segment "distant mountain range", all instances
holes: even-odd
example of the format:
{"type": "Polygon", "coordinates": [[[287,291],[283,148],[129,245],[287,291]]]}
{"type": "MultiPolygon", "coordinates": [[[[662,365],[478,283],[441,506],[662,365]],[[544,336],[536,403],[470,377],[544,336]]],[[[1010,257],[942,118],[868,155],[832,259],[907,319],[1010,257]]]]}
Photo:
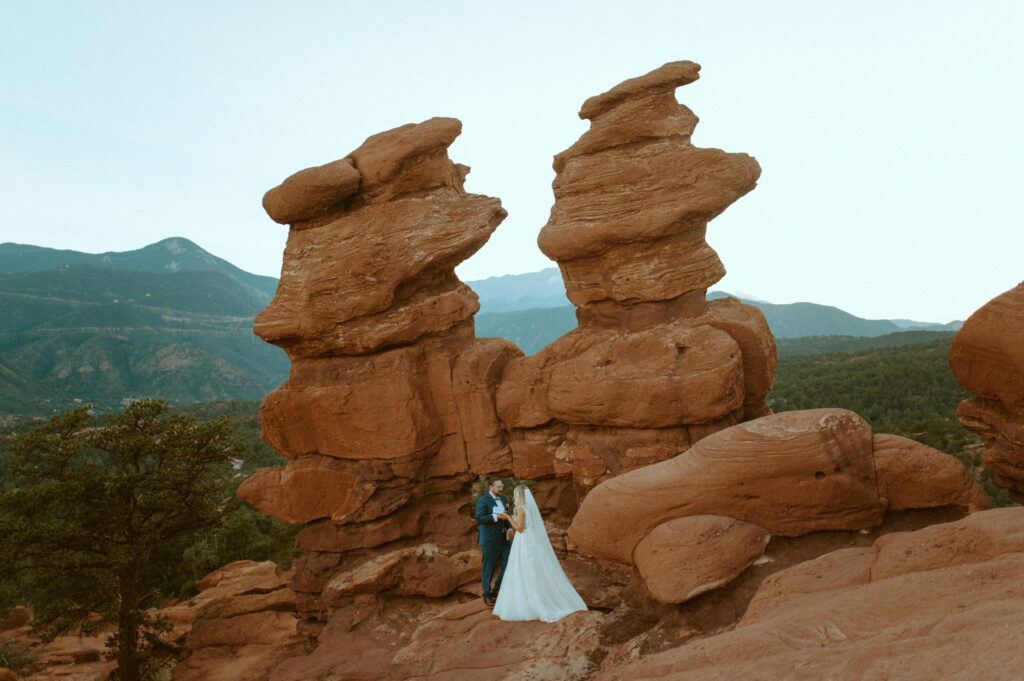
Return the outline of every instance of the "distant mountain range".
{"type": "MultiPolygon", "coordinates": [[[[467,282],[480,297],[481,309],[476,318],[477,335],[481,337],[499,336],[510,339],[530,355],[576,326],[575,309],[567,300],[559,269],[547,268],[539,272],[490,278],[485,280],[467,282]]],[[[860,318],[835,307],[810,303],[775,304],[718,291],[709,291],[708,300],[733,296],[762,310],[774,335],[779,339],[812,336],[836,336],[875,337],[910,330],[955,331],[962,325],[960,321],[943,324],[905,320],[871,320],[860,318]]]]}
{"type": "Polygon", "coordinates": [[[182,238],[171,238],[135,251],[97,255],[12,244],[0,244],[0,414],[39,414],[61,409],[77,402],[88,402],[101,411],[116,409],[123,399],[157,395],[178,404],[215,400],[259,399],[285,379],[289,365],[286,353],[251,334],[253,319],[272,297],[277,280],[247,273],[182,238]]]}
{"type": "MultiPolygon", "coordinates": [[[[79,402],[91,402],[98,411],[114,410],[126,399],[157,395],[178,404],[218,400],[257,400],[286,379],[289,364],[285,352],[260,340],[251,331],[254,316],[272,299],[278,280],[246,272],[181,237],[173,237],[134,251],[93,254],[8,243],[0,244],[0,417],[46,414],[79,402]]],[[[477,336],[509,338],[530,355],[576,326],[575,308],[568,303],[557,267],[537,272],[467,282],[481,298],[481,310],[476,317],[477,336]]],[[[807,303],[782,305],[746,300],[763,310],[776,337],[830,336],[875,337],[895,332],[926,329],[950,331],[960,327],[899,320],[864,320],[832,307],[807,303]]],[[[896,334],[885,341],[898,346],[915,334],[896,334]]],[[[833,345],[809,340],[792,347],[820,348],[833,345]]],[[[860,340],[835,338],[846,345],[860,340]]],[[[710,298],[728,295],[712,291],[710,298]]]]}

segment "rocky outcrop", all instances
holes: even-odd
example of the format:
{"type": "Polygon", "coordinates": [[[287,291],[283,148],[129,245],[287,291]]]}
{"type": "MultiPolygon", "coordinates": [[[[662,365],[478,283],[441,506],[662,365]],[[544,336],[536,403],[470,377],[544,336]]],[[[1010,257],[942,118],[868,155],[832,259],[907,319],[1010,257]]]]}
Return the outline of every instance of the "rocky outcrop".
{"type": "Polygon", "coordinates": [[[183,645],[182,655],[172,674],[173,681],[266,681],[272,678],[268,671],[277,663],[301,650],[305,640],[297,631],[296,595],[287,587],[287,574],[279,574],[273,562],[240,561],[225,566],[206,576],[196,584],[198,595],[189,603],[181,603],[166,609],[183,645]]]}
{"type": "Polygon", "coordinates": [[[951,343],[949,362],[958,383],[978,396],[961,402],[957,414],[964,426],[986,438],[982,459],[993,474],[994,483],[1007,489],[1016,501],[1024,503],[1024,281],[1016,287],[991,300],[969,317],[951,343]]]}
{"type": "Polygon", "coordinates": [[[781,413],[750,421],[709,436],[673,459],[620,475],[597,486],[584,500],[569,529],[569,538],[582,550],[595,557],[636,565],[655,599],[667,603],[681,602],[729,582],[760,557],[771,535],[793,537],[825,530],[862,530],[880,525],[887,510],[957,506],[967,512],[991,507],[987,496],[961,463],[942,453],[902,437],[883,435],[873,437],[869,424],[852,412],[836,408],[781,413]],[[914,485],[909,477],[926,470],[921,485],[914,485]],[[700,556],[711,557],[712,566],[701,565],[700,556]],[[687,568],[661,569],[674,564],[687,568]]]}
{"type": "Polygon", "coordinates": [[[1018,507],[976,513],[954,523],[934,525],[914,532],[886,534],[870,546],[838,550],[778,572],[763,581],[736,627],[728,631],[622,664],[609,664],[594,678],[599,681],[723,681],[741,678],[805,680],[832,678],[897,678],[908,681],[941,679],[1018,678],[1024,659],[1024,515],[1018,507]]]}
{"type": "Polygon", "coordinates": [[[578,307],[579,328],[533,356],[510,361],[498,393],[499,416],[512,433],[513,463],[534,459],[534,452],[515,445],[564,432],[555,462],[555,474],[570,476],[583,492],[605,478],[675,455],[707,434],[768,412],[764,398],[774,378],[776,359],[774,340],[760,311],[733,299],[706,303],[705,290],[726,273],[717,255],[704,240],[707,223],[755,186],[761,168],[751,156],[694,147],[690,139],[698,118],[675,99],[675,89],[697,80],[699,65],[676,61],[586,101],[579,115],[592,125],[574,146],[555,156],[554,208],[538,239],[541,249],[559,264],[570,300],[578,307]],[[636,442],[645,440],[661,443],[637,450],[636,442]]]}
{"type": "MultiPolygon", "coordinates": [[[[579,327],[530,357],[507,341],[474,337],[475,296],[454,276],[453,267],[480,246],[505,215],[497,200],[464,192],[465,167],[450,162],[446,150],[460,130],[455,119],[436,119],[380,133],[339,161],[294,174],[263,199],[270,216],[291,226],[279,291],[254,326],[259,336],[286,349],[292,362],[288,381],[262,402],[263,438],[289,459],[287,467],[259,471],[239,488],[239,496],[278,519],[305,524],[287,590],[294,593],[295,629],[310,649],[280,648],[280,664],[266,670],[277,681],[492,678],[583,679],[599,674],[646,674],[645,661],[734,628],[767,578],[840,549],[871,550],[882,536],[959,518],[989,503],[962,465],[940,452],[903,438],[877,434],[857,414],[835,409],[771,415],[764,399],[775,377],[777,349],[761,312],[736,300],[705,301],[706,291],[725,271],[705,239],[708,222],[755,186],[761,169],[751,156],[692,146],[696,115],[675,100],[675,89],[697,79],[698,65],[675,61],[585,102],[580,113],[591,129],[555,159],[554,206],[538,242],[559,264],[579,327]],[[554,550],[590,609],[554,624],[497,622],[480,600],[478,552],[467,489],[482,473],[532,478],[554,550]]],[[[199,673],[206,650],[241,645],[221,612],[213,606],[196,626],[181,674],[199,673]]],[[[207,674],[250,673],[226,657],[210,656],[207,674]]],[[[851,560],[842,573],[857,576],[860,564],[851,560]]]]}
{"type": "Polygon", "coordinates": [[[764,397],[774,378],[775,344],[760,311],[733,300],[705,302],[705,289],[725,272],[703,238],[707,222],[754,186],[760,169],[750,156],[696,148],[689,141],[697,118],[675,100],[674,89],[697,78],[698,65],[678,61],[587,101],[580,113],[592,126],[576,145],[556,157],[555,209],[539,240],[543,249],[558,260],[579,313],[581,327],[530,358],[504,339],[475,339],[472,316],[478,308],[475,295],[454,276],[453,268],[482,245],[505,215],[497,199],[465,193],[462,183],[469,168],[450,162],[446,151],[462,127],[455,119],[438,118],[374,135],[343,159],[295,173],[263,198],[268,215],[291,226],[277,295],[254,323],[257,335],[287,350],[292,362],[288,381],[264,399],[260,415],[264,439],[290,460],[286,467],[260,470],[239,487],[238,496],[276,518],[306,525],[297,542],[305,550],[292,579],[307,633],[316,635],[330,611],[367,592],[443,598],[472,581],[473,523],[465,509],[467,484],[478,474],[513,474],[546,484],[545,508],[570,518],[585,491],[613,475],[674,456],[712,432],[767,412],[764,397]]]}

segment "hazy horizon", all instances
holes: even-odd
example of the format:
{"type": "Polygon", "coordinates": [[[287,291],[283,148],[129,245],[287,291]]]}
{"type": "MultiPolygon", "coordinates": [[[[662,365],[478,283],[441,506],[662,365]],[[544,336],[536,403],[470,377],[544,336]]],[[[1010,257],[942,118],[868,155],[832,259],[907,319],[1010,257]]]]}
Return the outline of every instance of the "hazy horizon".
{"type": "Polygon", "coordinates": [[[554,267],[535,246],[551,207],[552,156],[571,145],[588,126],[576,116],[583,100],[672,60],[689,59],[702,64],[701,79],[676,93],[700,118],[693,143],[753,155],[764,169],[758,187],[709,224],[708,240],[730,272],[714,289],[750,292],[775,304],[802,300],[832,305],[867,319],[959,320],[1024,278],[1016,183],[1024,174],[1021,74],[1024,4],[1012,2],[823,3],[806,0],[764,4],[657,0],[632,5],[524,2],[502,7],[459,1],[423,5],[395,1],[362,6],[320,1],[289,7],[239,2],[162,5],[115,2],[0,3],[0,173],[0,240],[88,252],[133,250],[167,237],[180,235],[249,272],[278,277],[287,229],[269,220],[260,207],[263,193],[302,168],[340,159],[374,133],[438,115],[462,120],[464,133],[449,149],[452,160],[472,167],[466,190],[498,197],[510,214],[485,247],[456,270],[464,281],[554,267]]]}

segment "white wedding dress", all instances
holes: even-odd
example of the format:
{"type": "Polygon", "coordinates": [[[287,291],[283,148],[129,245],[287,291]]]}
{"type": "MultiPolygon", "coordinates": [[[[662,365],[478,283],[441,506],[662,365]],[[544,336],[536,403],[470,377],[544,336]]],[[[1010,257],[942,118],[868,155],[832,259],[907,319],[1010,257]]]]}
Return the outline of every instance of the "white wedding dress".
{"type": "Polygon", "coordinates": [[[549,540],[541,515],[530,491],[525,489],[525,528],[523,533],[515,533],[509,559],[493,611],[500,619],[513,621],[532,620],[555,622],[570,613],[587,609],[585,603],[575,590],[562,569],[549,540]]]}

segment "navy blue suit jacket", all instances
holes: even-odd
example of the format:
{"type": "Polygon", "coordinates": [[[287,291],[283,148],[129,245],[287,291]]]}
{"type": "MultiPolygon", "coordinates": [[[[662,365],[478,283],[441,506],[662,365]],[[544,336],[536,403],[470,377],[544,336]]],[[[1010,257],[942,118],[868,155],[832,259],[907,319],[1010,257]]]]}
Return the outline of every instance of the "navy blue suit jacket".
{"type": "MultiPolygon", "coordinates": [[[[507,521],[499,519],[496,523],[493,516],[494,512],[495,500],[488,491],[477,501],[475,518],[479,528],[479,544],[484,547],[491,548],[499,548],[508,543],[505,532],[512,527],[507,521]]],[[[502,495],[501,499],[508,513],[508,500],[502,495]]]]}

